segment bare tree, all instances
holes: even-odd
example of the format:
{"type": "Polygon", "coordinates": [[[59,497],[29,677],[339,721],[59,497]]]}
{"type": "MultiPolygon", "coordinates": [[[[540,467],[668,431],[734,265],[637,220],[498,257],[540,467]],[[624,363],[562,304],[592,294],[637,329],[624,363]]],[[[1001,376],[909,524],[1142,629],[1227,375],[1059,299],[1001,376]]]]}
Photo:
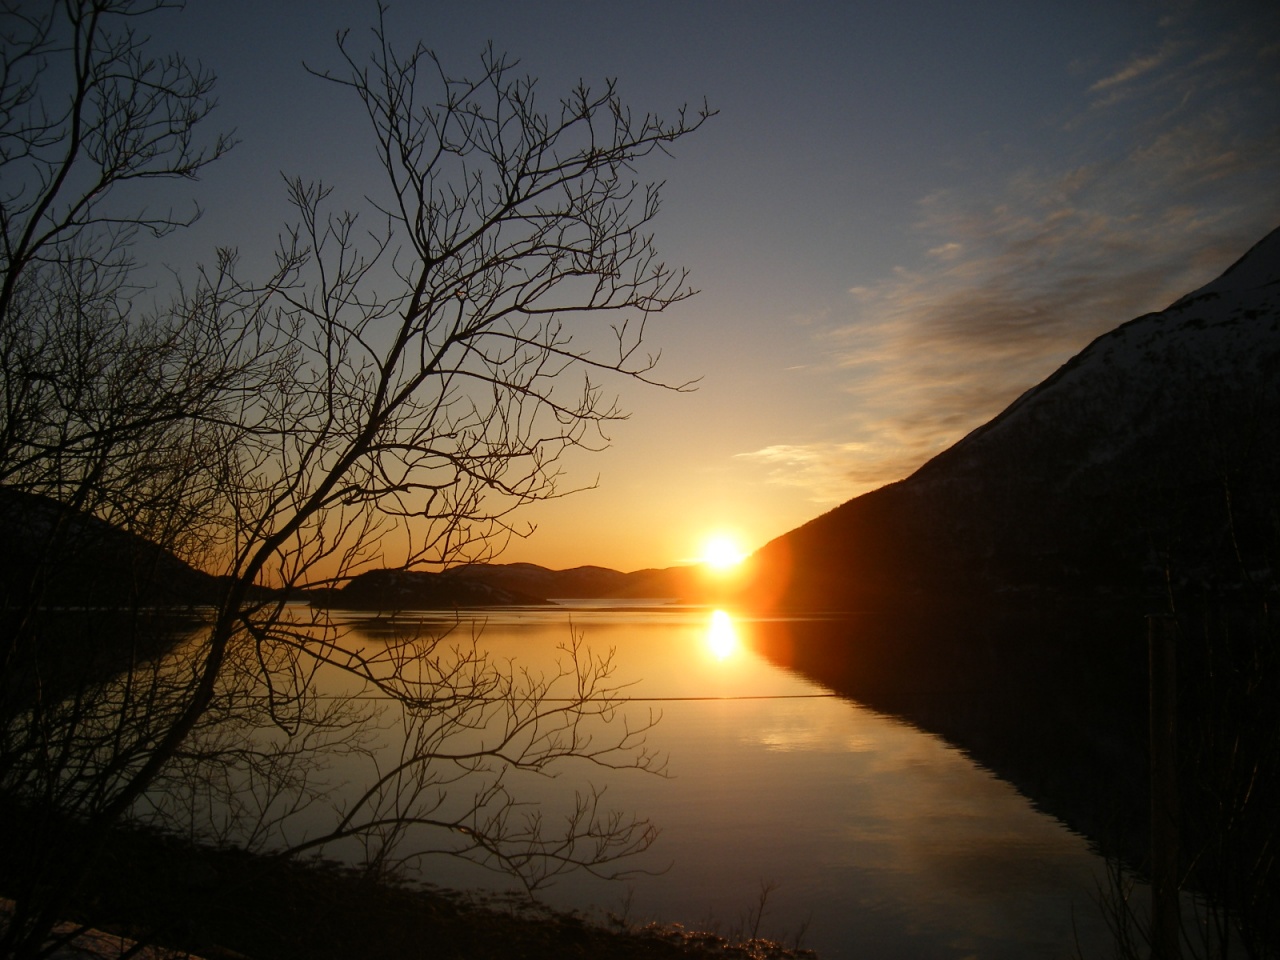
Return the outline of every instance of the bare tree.
{"type": "MultiPolygon", "coordinates": [[[[363,103],[384,185],[362,212],[329,209],[330,188],[293,177],[286,188],[298,215],[264,280],[248,282],[233,250],[157,309],[137,308],[133,253],[140,234],[164,234],[190,218],[141,214],[148,180],[192,176],[232,145],[224,135],[202,143],[195,130],[212,108],[212,78],[178,57],[152,60],[129,24],[166,4],[123,0],[74,0],[37,15],[6,6],[0,124],[4,269],[0,298],[0,484],[21,503],[40,548],[6,595],[5,683],[1,691],[0,800],[35,823],[3,951],[33,956],[46,947],[102,837],[119,823],[140,821],[210,839],[299,852],[357,843],[371,868],[386,869],[435,849],[512,871],[532,889],[569,867],[600,868],[649,844],[650,825],[603,809],[598,793],[578,796],[558,831],[520,806],[508,783],[521,770],[542,772],[565,758],[655,770],[642,739],[652,717],[632,727],[619,711],[610,658],[590,655],[575,636],[550,674],[514,674],[488,659],[469,637],[410,630],[369,641],[317,610],[286,603],[304,589],[329,587],[372,565],[435,566],[490,557],[515,533],[518,507],[563,494],[560,460],[565,450],[605,443],[602,427],[623,415],[601,381],[611,375],[658,383],[644,337],[648,318],[691,295],[684,273],[660,261],[649,228],[658,210],[658,188],[639,181],[636,163],[700,127],[711,112],[681,110],[672,121],[629,112],[613,86],[579,86],[547,111],[515,64],[489,50],[472,79],[457,79],[423,46],[397,53],[380,12],[368,58],[340,36],[341,68],[315,74],[363,103]],[[143,536],[205,572],[206,612],[182,634],[153,626],[142,586],[106,664],[84,658],[83,624],[50,609],[62,563],[103,532],[101,521],[143,536]],[[338,798],[318,771],[337,754],[372,764],[366,790],[338,798]],[[329,824],[299,838],[286,829],[293,813],[333,807],[329,824]]],[[[158,554],[138,548],[154,573],[158,554]]]]}

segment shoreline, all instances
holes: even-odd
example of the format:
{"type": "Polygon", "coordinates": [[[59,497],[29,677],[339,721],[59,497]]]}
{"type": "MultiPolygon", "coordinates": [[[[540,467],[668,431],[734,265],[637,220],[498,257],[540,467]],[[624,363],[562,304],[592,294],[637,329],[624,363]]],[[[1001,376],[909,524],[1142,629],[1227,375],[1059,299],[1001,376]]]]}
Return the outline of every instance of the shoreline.
{"type": "MultiPolygon", "coordinates": [[[[604,960],[674,960],[713,957],[749,960],[816,960],[816,953],[761,939],[733,942],[715,934],[690,931],[676,924],[634,926],[609,915],[603,924],[530,901],[498,898],[377,878],[324,860],[292,861],[266,854],[196,846],[143,830],[115,831],[72,902],[67,922],[92,928],[98,944],[127,941],[158,947],[151,956],[230,960],[337,960],[351,957],[420,958],[600,958],[604,960]]],[[[0,867],[0,896],[12,897],[18,878],[0,867]]]]}

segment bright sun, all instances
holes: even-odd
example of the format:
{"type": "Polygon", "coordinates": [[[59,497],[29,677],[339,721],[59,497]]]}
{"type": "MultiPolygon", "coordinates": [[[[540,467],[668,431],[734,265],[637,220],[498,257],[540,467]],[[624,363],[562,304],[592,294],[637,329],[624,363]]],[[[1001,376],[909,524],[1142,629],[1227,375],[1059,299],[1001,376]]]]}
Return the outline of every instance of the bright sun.
{"type": "Polygon", "coordinates": [[[707,540],[703,548],[701,559],[704,564],[716,570],[726,570],[740,564],[747,556],[732,537],[724,535],[716,535],[707,540]]]}

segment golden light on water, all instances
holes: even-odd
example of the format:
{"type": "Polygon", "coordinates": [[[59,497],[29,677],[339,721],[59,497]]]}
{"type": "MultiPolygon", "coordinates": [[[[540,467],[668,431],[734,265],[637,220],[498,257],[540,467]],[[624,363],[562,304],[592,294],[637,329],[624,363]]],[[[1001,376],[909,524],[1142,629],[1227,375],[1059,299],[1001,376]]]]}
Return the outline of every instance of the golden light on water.
{"type": "Polygon", "coordinates": [[[730,615],[724,611],[717,609],[712,612],[710,624],[707,631],[706,642],[711,653],[717,660],[724,660],[739,651],[740,643],[736,628],[730,615]]]}

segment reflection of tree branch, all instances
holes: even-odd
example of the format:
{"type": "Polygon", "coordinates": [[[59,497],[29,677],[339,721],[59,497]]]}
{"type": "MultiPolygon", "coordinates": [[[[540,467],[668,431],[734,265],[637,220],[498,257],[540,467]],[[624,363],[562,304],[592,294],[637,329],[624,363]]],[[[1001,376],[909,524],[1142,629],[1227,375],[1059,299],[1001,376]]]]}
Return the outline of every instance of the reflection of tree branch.
{"type": "MultiPolygon", "coordinates": [[[[521,865],[521,878],[533,888],[543,882],[532,866],[534,847],[567,869],[571,864],[599,867],[630,845],[619,837],[608,838],[593,798],[590,818],[582,805],[568,820],[574,830],[560,840],[543,837],[539,819],[515,831],[508,820],[521,805],[509,796],[503,783],[507,770],[528,770],[545,776],[556,761],[576,756],[611,769],[632,768],[662,773],[660,760],[643,750],[643,737],[654,721],[635,729],[624,723],[624,734],[597,747],[582,725],[588,720],[611,721],[618,689],[604,686],[612,671],[611,656],[584,662],[578,639],[564,648],[572,660],[549,677],[503,671],[474,654],[453,647],[449,661],[456,669],[407,682],[432,687],[433,696],[419,687],[405,702],[404,733],[399,762],[378,771],[363,793],[346,803],[333,829],[290,847],[292,853],[324,847],[349,838],[367,839],[393,827],[398,834],[415,827],[438,826],[463,833],[470,841],[463,849],[449,851],[463,857],[482,856],[486,864],[521,865]],[[487,777],[465,811],[451,820],[432,815],[446,802],[443,788],[478,776],[487,777]],[[462,730],[497,737],[470,751],[447,748],[462,730]],[[567,852],[590,837],[598,852],[586,857],[567,852]],[[516,858],[502,852],[502,845],[514,842],[527,848],[516,858]],[[555,696],[562,681],[575,685],[573,696],[562,699],[555,696]],[[457,664],[465,664],[474,671],[458,677],[457,664]]],[[[394,652],[382,661],[396,670],[410,664],[439,664],[439,657],[422,652],[406,658],[401,645],[388,644],[394,652]]],[[[635,818],[625,824],[619,817],[612,825],[642,849],[652,837],[651,826],[635,818]]]]}

